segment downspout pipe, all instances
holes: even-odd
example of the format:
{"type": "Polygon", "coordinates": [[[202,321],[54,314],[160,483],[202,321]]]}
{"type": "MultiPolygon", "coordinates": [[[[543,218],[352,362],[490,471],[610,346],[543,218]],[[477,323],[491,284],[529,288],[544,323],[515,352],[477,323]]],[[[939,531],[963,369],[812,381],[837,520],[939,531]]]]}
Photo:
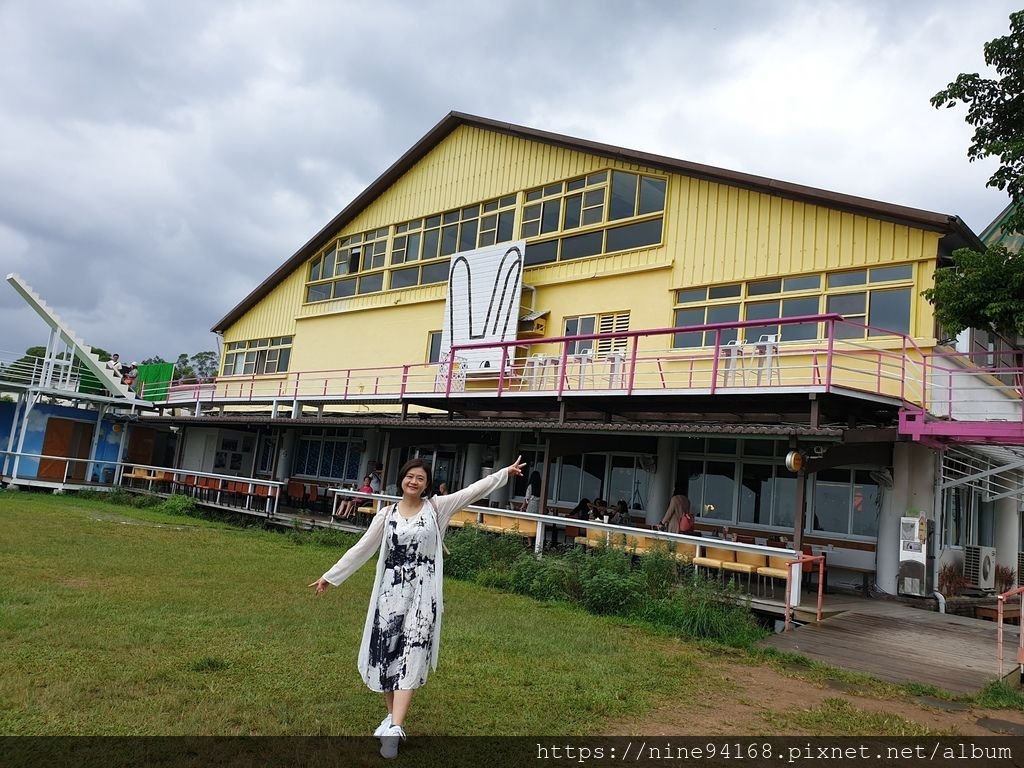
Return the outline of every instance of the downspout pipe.
{"type": "Polygon", "coordinates": [[[934,591],[933,594],[937,600],[938,606],[938,612],[942,614],[946,613],[946,600],[944,596],[938,591],[934,591]]]}

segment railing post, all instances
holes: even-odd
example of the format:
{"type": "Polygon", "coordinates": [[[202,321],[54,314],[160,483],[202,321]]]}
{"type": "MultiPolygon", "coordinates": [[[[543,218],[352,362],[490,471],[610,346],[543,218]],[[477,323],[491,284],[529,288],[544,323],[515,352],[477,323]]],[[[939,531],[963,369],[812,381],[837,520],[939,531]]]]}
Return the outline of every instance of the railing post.
{"type": "Polygon", "coordinates": [[[825,392],[831,392],[832,373],[834,360],[835,319],[831,318],[826,323],[827,345],[826,361],[825,392]]]}
{"type": "Polygon", "coordinates": [[[900,398],[902,402],[906,403],[906,373],[907,351],[907,337],[903,335],[902,340],[901,372],[900,383],[900,398]]]}
{"type": "Polygon", "coordinates": [[[721,349],[720,341],[721,331],[720,329],[715,329],[715,342],[714,346],[712,367],[710,389],[710,393],[713,394],[716,392],[717,382],[717,377],[719,365],[719,357],[721,349]]]}
{"type": "MultiPolygon", "coordinates": [[[[627,396],[633,393],[635,382],[636,367],[638,352],[639,336],[633,336],[633,340],[630,358],[628,379],[627,392],[627,396]]],[[[664,387],[664,377],[663,380],[664,387]]]]}
{"type": "Polygon", "coordinates": [[[445,398],[450,397],[452,385],[453,369],[456,357],[455,346],[453,345],[450,349],[448,354],[447,369],[445,384],[445,398]]]}
{"type": "Polygon", "coordinates": [[[402,375],[400,387],[400,397],[404,397],[406,393],[408,381],[409,371],[409,365],[405,364],[402,368],[402,375]]]}
{"type": "MultiPolygon", "coordinates": [[[[1002,594],[997,597],[997,665],[998,675],[997,680],[1001,681],[1003,677],[1003,631],[1004,609],[1004,598],[1002,594]]],[[[1024,632],[1021,636],[1024,637],[1024,632]]]]}
{"type": "Polygon", "coordinates": [[[497,396],[501,396],[503,389],[507,360],[507,355],[508,347],[503,345],[500,349],[501,359],[499,370],[499,374],[497,386],[497,396]]]}
{"type": "Polygon", "coordinates": [[[563,340],[558,371],[558,381],[557,394],[561,397],[564,391],[567,370],[568,342],[563,340]]]}

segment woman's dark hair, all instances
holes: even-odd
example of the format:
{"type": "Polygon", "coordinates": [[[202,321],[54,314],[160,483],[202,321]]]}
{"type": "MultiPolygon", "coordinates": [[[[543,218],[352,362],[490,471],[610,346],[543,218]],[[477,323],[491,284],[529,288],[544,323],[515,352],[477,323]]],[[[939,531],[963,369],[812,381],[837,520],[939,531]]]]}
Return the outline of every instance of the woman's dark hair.
{"type": "Polygon", "coordinates": [[[532,491],[532,495],[536,497],[540,495],[542,478],[538,470],[534,470],[530,475],[528,483],[532,491]]]}
{"type": "Polygon", "coordinates": [[[400,489],[403,480],[410,470],[417,468],[422,469],[426,475],[426,484],[422,495],[427,496],[432,485],[432,472],[430,467],[423,459],[417,458],[413,458],[403,464],[398,475],[399,487],[400,489]]]}
{"type": "Polygon", "coordinates": [[[620,514],[629,515],[628,506],[625,500],[621,499],[617,502],[616,506],[620,514]]]}
{"type": "Polygon", "coordinates": [[[589,499],[583,497],[579,502],[569,513],[569,517],[575,517],[581,513],[586,514],[589,510],[589,499]]]}

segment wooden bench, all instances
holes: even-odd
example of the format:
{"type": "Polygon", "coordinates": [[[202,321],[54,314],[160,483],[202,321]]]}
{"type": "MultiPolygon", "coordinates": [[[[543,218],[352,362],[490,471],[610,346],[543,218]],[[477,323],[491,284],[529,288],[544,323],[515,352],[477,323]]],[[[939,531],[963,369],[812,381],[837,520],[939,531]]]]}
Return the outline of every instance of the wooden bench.
{"type": "Polygon", "coordinates": [[[461,528],[467,525],[476,525],[479,521],[478,513],[467,510],[460,510],[453,514],[449,522],[449,527],[454,528],[461,528]]]}
{"type": "MultiPolygon", "coordinates": [[[[998,617],[998,606],[975,606],[975,618],[990,621],[997,621],[998,617]]],[[[1020,605],[1005,605],[1003,614],[1004,622],[1014,624],[1020,624],[1020,605]]]]}
{"type": "Polygon", "coordinates": [[[502,534],[515,534],[532,541],[537,537],[537,521],[522,519],[495,513],[482,513],[480,517],[479,526],[481,530],[502,534]]]}

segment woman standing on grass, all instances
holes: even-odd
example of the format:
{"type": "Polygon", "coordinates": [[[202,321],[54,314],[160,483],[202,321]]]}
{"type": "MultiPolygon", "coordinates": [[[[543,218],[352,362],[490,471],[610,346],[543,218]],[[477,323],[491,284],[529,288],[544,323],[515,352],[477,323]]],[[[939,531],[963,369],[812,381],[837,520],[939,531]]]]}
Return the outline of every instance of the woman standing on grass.
{"type": "Polygon", "coordinates": [[[513,464],[450,495],[425,499],[431,485],[431,468],[421,459],[411,459],[399,470],[402,500],[378,511],[363,537],[312,586],[318,595],[340,584],[379,551],[375,580],[358,657],[358,669],[369,689],[383,693],[388,713],[373,734],[381,739],[381,756],[397,757],[399,741],[405,738],[404,723],[414,691],[425,683],[430,670],[436,668],[442,615],[443,535],[453,514],[506,484],[510,476],[520,476],[525,465],[519,457],[513,464]]]}

